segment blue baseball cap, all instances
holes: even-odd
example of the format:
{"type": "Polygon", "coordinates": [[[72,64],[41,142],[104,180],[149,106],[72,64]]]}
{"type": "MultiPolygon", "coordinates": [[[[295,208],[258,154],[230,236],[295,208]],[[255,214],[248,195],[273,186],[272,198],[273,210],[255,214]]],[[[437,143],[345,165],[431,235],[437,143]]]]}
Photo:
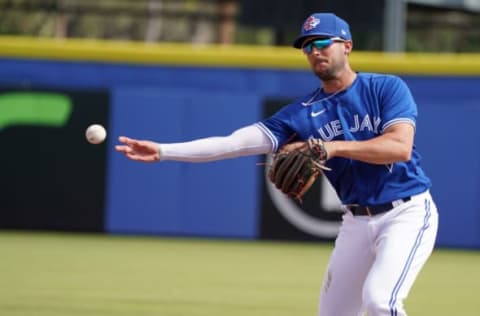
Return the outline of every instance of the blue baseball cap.
{"type": "Polygon", "coordinates": [[[344,20],[332,13],[314,13],[307,18],[303,23],[299,37],[298,36],[292,45],[296,48],[301,48],[305,38],[313,36],[338,37],[347,40],[351,40],[351,35],[348,23],[344,20]]]}

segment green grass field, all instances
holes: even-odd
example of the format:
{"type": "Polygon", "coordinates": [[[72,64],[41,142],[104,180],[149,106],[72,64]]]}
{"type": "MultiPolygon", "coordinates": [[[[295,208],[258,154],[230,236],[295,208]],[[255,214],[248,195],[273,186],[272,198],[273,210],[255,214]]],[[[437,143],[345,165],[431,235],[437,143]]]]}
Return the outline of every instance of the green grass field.
{"type": "MultiPolygon", "coordinates": [[[[147,237],[126,237],[101,235],[28,233],[0,231],[0,315],[11,316],[29,315],[44,316],[95,315],[136,316],[145,315],[168,316],[236,316],[243,315],[266,316],[283,316],[316,315],[318,296],[324,269],[331,249],[331,244],[236,241],[147,237]]],[[[480,315],[480,301],[477,297],[480,292],[480,252],[436,250],[422,272],[406,304],[409,315],[462,316],[480,315]]]]}

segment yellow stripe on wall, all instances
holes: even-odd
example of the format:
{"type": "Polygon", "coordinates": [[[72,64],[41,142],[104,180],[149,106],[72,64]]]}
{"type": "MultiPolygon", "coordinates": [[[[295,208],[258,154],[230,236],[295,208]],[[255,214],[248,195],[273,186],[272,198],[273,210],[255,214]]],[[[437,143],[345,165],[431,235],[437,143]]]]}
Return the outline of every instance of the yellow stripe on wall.
{"type": "MultiPolygon", "coordinates": [[[[0,36],[0,57],[9,57],[35,59],[105,62],[183,66],[197,66],[278,69],[309,69],[308,64],[300,50],[288,47],[241,46],[237,45],[224,46],[214,45],[205,45],[154,43],[149,43],[126,41],[95,40],[83,39],[64,39],[0,36]]],[[[457,75],[476,76],[480,75],[480,54],[391,53],[354,51],[349,58],[355,70],[360,71],[424,75],[457,75]]]]}

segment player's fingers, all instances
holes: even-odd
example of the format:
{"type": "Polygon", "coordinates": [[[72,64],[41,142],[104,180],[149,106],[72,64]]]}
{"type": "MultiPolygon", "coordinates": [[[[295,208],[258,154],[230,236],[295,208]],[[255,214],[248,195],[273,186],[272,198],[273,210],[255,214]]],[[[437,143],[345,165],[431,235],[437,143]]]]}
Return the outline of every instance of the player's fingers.
{"type": "Polygon", "coordinates": [[[124,153],[128,153],[132,151],[132,150],[129,146],[121,145],[116,145],[115,148],[116,151],[124,153]]]}
{"type": "Polygon", "coordinates": [[[124,143],[126,143],[127,142],[129,138],[124,136],[119,136],[118,138],[119,142],[124,143]]]}
{"type": "Polygon", "coordinates": [[[135,161],[146,162],[154,162],[155,160],[153,157],[149,156],[144,156],[138,155],[135,153],[125,153],[125,156],[130,159],[135,161]]]}
{"type": "Polygon", "coordinates": [[[125,136],[120,136],[118,139],[120,142],[130,146],[138,145],[139,141],[134,139],[129,138],[125,136]]]}
{"type": "Polygon", "coordinates": [[[130,159],[135,160],[139,160],[139,156],[134,153],[129,152],[125,152],[125,156],[130,159]]]}

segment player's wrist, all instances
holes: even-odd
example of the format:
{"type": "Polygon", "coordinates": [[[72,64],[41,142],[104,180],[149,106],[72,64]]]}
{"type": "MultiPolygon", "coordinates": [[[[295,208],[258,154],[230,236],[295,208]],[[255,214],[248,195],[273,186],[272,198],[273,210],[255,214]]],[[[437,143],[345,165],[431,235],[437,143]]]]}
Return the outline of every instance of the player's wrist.
{"type": "Polygon", "coordinates": [[[156,144],[158,156],[155,158],[157,158],[156,161],[162,161],[163,155],[162,149],[162,145],[158,143],[156,144]]]}
{"type": "Polygon", "coordinates": [[[325,148],[325,150],[327,154],[327,160],[328,160],[336,156],[336,148],[337,142],[333,141],[331,142],[324,142],[323,144],[325,148]]]}

